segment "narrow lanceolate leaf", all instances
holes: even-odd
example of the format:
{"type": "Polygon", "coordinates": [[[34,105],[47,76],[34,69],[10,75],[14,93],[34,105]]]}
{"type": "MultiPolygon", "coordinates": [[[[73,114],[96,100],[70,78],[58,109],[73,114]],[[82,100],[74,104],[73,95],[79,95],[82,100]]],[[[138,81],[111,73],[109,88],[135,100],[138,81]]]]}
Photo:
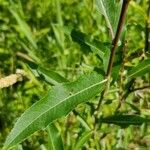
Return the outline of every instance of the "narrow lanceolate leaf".
{"type": "Polygon", "coordinates": [[[91,52],[95,52],[94,53],[99,55],[101,59],[104,57],[106,50],[107,52],[110,48],[111,44],[107,42],[102,42],[95,39],[91,39],[91,36],[88,35],[82,32],[76,30],[71,27],[63,27],[62,29],[64,30],[65,34],[69,35],[70,37],[71,35],[72,40],[80,45],[82,50],[83,50],[83,52],[87,53],[91,52]]]}
{"type": "Polygon", "coordinates": [[[19,143],[38,130],[43,129],[46,127],[56,119],[61,117],[67,114],[75,108],[78,104],[89,101],[92,98],[103,90],[103,86],[106,81],[105,79],[104,81],[102,76],[98,74],[93,72],[91,74],[80,77],[77,81],[69,83],[59,84],[53,87],[44,98],[37,102],[27,110],[26,110],[16,123],[13,129],[6,140],[5,145],[6,149],[15,145],[19,143]]]}
{"type": "Polygon", "coordinates": [[[105,118],[103,118],[102,117],[101,122],[109,124],[113,124],[118,125],[122,127],[128,127],[130,125],[140,125],[147,122],[150,122],[150,120],[136,115],[115,115],[113,116],[109,116],[105,118]]]}
{"type": "Polygon", "coordinates": [[[110,50],[106,50],[105,53],[104,57],[103,58],[103,65],[105,73],[107,72],[107,70],[109,62],[110,54],[110,50]]]}
{"type": "Polygon", "coordinates": [[[48,140],[48,150],[63,150],[63,144],[61,136],[58,130],[55,126],[54,124],[51,124],[47,127],[49,139],[48,140]]]}
{"type": "Polygon", "coordinates": [[[102,15],[104,15],[106,22],[111,34],[112,38],[113,39],[115,35],[119,19],[121,8],[122,4],[122,0],[118,1],[114,0],[96,0],[98,8],[98,9],[102,15]]]}
{"type": "Polygon", "coordinates": [[[136,66],[131,69],[128,73],[128,78],[133,79],[131,78],[135,78],[139,76],[142,76],[147,73],[150,73],[150,59],[146,59],[148,60],[145,60],[141,62],[136,66]]]}
{"type": "Polygon", "coordinates": [[[132,109],[133,110],[138,113],[142,112],[141,111],[139,108],[132,104],[128,102],[125,103],[128,104],[132,109]]]}
{"type": "Polygon", "coordinates": [[[54,30],[55,37],[57,41],[57,42],[62,49],[64,48],[64,34],[62,30],[61,31],[61,26],[58,24],[52,24],[53,32],[54,30]]]}
{"type": "Polygon", "coordinates": [[[69,27],[65,27],[63,28],[65,32],[65,33],[71,36],[72,40],[80,45],[83,52],[84,51],[86,53],[92,52],[99,56],[102,61],[103,61],[103,66],[106,73],[108,65],[110,54],[110,50],[111,46],[110,43],[106,43],[99,41],[95,39],[92,40],[90,36],[85,34],[86,33],[83,33],[79,31],[77,31],[73,29],[69,29],[69,27]]]}
{"type": "Polygon", "coordinates": [[[67,82],[69,81],[57,73],[51,70],[48,70],[44,68],[39,65],[36,64],[32,62],[27,62],[31,70],[36,77],[39,77],[43,80],[50,84],[55,85],[59,83],[67,82]]]}
{"type": "Polygon", "coordinates": [[[93,133],[93,131],[88,131],[84,132],[78,140],[75,146],[74,150],[80,150],[87,141],[89,140],[93,133]]]}
{"type": "Polygon", "coordinates": [[[9,9],[12,15],[13,15],[17,22],[20,28],[20,29],[24,34],[28,40],[32,45],[35,49],[37,49],[37,45],[34,39],[30,29],[28,25],[19,15],[14,9],[13,10],[11,6],[10,9],[9,9]]]}

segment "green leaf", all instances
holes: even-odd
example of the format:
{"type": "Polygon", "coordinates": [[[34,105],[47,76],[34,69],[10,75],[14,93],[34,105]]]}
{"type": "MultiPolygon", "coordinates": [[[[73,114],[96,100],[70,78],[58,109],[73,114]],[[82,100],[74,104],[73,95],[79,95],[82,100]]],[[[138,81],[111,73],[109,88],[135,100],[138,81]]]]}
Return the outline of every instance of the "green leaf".
{"type": "Polygon", "coordinates": [[[57,73],[53,71],[49,70],[48,70],[44,68],[39,65],[36,64],[32,62],[27,62],[31,70],[36,77],[39,77],[45,81],[50,84],[55,85],[59,83],[66,82],[67,82],[69,81],[57,73]]]}
{"type": "Polygon", "coordinates": [[[70,27],[63,27],[64,32],[68,35],[71,36],[72,40],[80,45],[85,51],[86,49],[86,52],[90,52],[92,51],[97,54],[98,54],[102,59],[105,54],[105,51],[108,50],[109,50],[111,44],[107,42],[102,42],[95,39],[93,40],[90,38],[92,37],[82,32],[75,30],[70,27]]]}
{"type": "Polygon", "coordinates": [[[79,31],[77,31],[68,27],[65,27],[63,28],[66,34],[71,36],[73,41],[77,43],[81,46],[81,48],[85,53],[92,52],[96,54],[100,57],[103,62],[103,66],[106,73],[108,65],[109,61],[110,53],[111,44],[106,42],[102,42],[95,39],[92,40],[90,36],[85,34],[86,33],[83,33],[79,31]]]}
{"type": "Polygon", "coordinates": [[[88,131],[84,132],[77,142],[75,146],[74,150],[80,150],[83,146],[90,138],[93,133],[93,131],[88,131]]]}
{"type": "Polygon", "coordinates": [[[37,45],[34,39],[30,29],[28,25],[19,15],[11,6],[9,9],[11,13],[15,18],[17,22],[19,25],[20,29],[24,34],[28,40],[32,45],[35,49],[37,49],[37,45]]]}
{"type": "Polygon", "coordinates": [[[85,118],[82,117],[77,111],[73,110],[73,112],[75,115],[76,117],[77,115],[77,121],[78,119],[84,128],[85,126],[85,129],[89,131],[90,130],[91,130],[90,126],[88,124],[85,119],[85,118]]]}
{"type": "Polygon", "coordinates": [[[78,114],[77,117],[78,121],[79,120],[83,127],[85,127],[86,130],[91,130],[89,126],[85,120],[78,114]]]}
{"type": "Polygon", "coordinates": [[[114,64],[112,71],[113,82],[114,82],[118,79],[119,75],[119,71],[120,71],[121,64],[116,65],[114,64]]]}
{"type": "Polygon", "coordinates": [[[102,15],[104,15],[106,22],[111,34],[112,38],[113,39],[114,39],[117,28],[117,27],[119,20],[122,3],[122,0],[118,1],[114,0],[96,0],[98,9],[102,15]]]}
{"type": "Polygon", "coordinates": [[[115,116],[110,116],[103,118],[101,118],[101,122],[109,124],[113,124],[118,125],[122,127],[128,127],[130,125],[141,125],[146,122],[149,122],[150,120],[136,115],[113,115],[115,116]]]}
{"type": "Polygon", "coordinates": [[[132,104],[128,102],[125,103],[128,104],[132,109],[133,110],[137,113],[140,113],[141,111],[139,108],[132,104]]]}
{"type": "Polygon", "coordinates": [[[10,59],[11,55],[7,53],[1,53],[0,51],[0,59],[1,61],[5,61],[10,59]]]}
{"type": "Polygon", "coordinates": [[[150,73],[150,59],[146,59],[148,60],[145,60],[141,62],[136,66],[131,69],[128,73],[128,78],[133,79],[131,78],[135,78],[139,76],[142,76],[147,73],[150,73]]]}
{"type": "Polygon", "coordinates": [[[75,108],[78,104],[89,101],[92,98],[103,90],[103,86],[106,81],[105,79],[104,81],[102,76],[94,72],[90,74],[80,77],[77,81],[68,83],[60,84],[57,85],[53,87],[44,98],[37,102],[33,105],[27,110],[26,110],[18,120],[15,125],[13,129],[6,140],[5,145],[6,149],[13,146],[22,141],[35,132],[46,127],[56,119],[66,115],[75,108]]]}
{"type": "Polygon", "coordinates": [[[63,144],[61,136],[58,130],[55,126],[54,124],[50,124],[47,129],[48,131],[49,140],[48,143],[49,141],[48,146],[48,150],[63,150],[63,144]]]}
{"type": "Polygon", "coordinates": [[[52,24],[52,26],[55,36],[56,40],[58,44],[63,51],[64,48],[64,34],[62,30],[61,31],[61,26],[58,24],[52,24]]]}
{"type": "Polygon", "coordinates": [[[109,62],[110,54],[110,50],[108,50],[110,49],[106,50],[103,58],[103,63],[105,74],[107,71],[108,66],[109,62]]]}

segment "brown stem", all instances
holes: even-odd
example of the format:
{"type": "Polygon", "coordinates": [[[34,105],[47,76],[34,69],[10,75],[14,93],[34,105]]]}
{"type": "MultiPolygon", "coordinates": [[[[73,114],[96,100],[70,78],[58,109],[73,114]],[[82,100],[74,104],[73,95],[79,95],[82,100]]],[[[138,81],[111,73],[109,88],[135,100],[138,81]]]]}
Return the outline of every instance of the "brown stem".
{"type": "Polygon", "coordinates": [[[150,49],[150,40],[149,42],[150,38],[150,0],[147,2],[149,3],[147,13],[147,18],[148,16],[146,23],[145,36],[145,52],[149,51],[150,49]]]}
{"type": "Polygon", "coordinates": [[[140,90],[142,90],[150,88],[150,85],[146,86],[145,86],[137,88],[130,90],[130,92],[134,92],[140,90]]]}
{"type": "Polygon", "coordinates": [[[130,94],[139,90],[142,90],[150,88],[150,85],[146,85],[148,86],[144,86],[139,88],[130,89],[131,87],[131,85],[128,91],[125,93],[123,98],[124,100],[127,99],[127,98],[130,94]]]}
{"type": "Polygon", "coordinates": [[[113,46],[111,50],[111,55],[109,61],[109,63],[106,76],[107,80],[106,87],[102,93],[98,104],[97,110],[99,110],[101,105],[102,101],[106,94],[108,89],[109,89],[110,80],[112,69],[115,56],[115,53],[118,46],[118,41],[119,41],[122,30],[124,24],[127,11],[127,10],[130,0],[124,0],[123,3],[121,12],[119,21],[115,37],[113,41],[112,42],[112,46],[113,46]]]}
{"type": "Polygon", "coordinates": [[[111,56],[110,58],[108,67],[107,72],[107,77],[110,77],[111,75],[113,64],[115,56],[115,53],[118,46],[118,41],[119,41],[122,30],[124,24],[127,11],[127,10],[130,0],[124,0],[123,3],[123,4],[120,17],[118,25],[116,34],[114,39],[112,43],[112,47],[113,45],[111,52],[111,56]]]}

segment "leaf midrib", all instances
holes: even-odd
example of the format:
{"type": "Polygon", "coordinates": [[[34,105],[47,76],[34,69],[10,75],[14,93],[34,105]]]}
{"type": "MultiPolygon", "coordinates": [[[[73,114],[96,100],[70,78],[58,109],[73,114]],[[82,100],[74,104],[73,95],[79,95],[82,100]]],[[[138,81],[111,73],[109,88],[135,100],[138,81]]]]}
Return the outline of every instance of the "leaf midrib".
{"type": "Polygon", "coordinates": [[[86,44],[91,47],[96,49],[97,50],[101,53],[102,53],[103,56],[105,53],[94,45],[93,45],[90,43],[85,41],[86,44]]]}
{"type": "MultiPolygon", "coordinates": [[[[102,81],[92,85],[93,86],[90,86],[74,94],[69,96],[62,101],[61,101],[46,111],[41,114],[41,115],[36,118],[27,126],[26,127],[25,129],[30,126],[33,122],[39,118],[50,110],[54,108],[55,107],[56,107],[67,100],[85,91],[93,87],[101,84],[106,82],[108,80],[106,79],[102,81]]],[[[23,129],[20,133],[20,134],[17,134],[14,139],[16,139],[16,137],[17,137],[24,131],[23,129]]],[[[10,140],[12,141],[8,143],[10,144],[7,144],[7,146],[11,144],[14,140],[10,140]]]]}
{"type": "Polygon", "coordinates": [[[79,36],[74,35],[79,41],[84,43],[93,48],[97,49],[97,50],[101,52],[99,53],[102,53],[103,56],[105,53],[94,45],[92,45],[89,41],[85,40],[85,41],[78,37],[79,36]]]}
{"type": "Polygon", "coordinates": [[[101,6],[102,6],[103,14],[105,17],[108,27],[109,27],[112,38],[113,40],[114,38],[114,34],[113,29],[108,16],[106,11],[104,10],[106,9],[103,3],[103,0],[100,0],[101,6]]]}
{"type": "Polygon", "coordinates": [[[148,67],[150,67],[150,64],[137,71],[130,75],[129,74],[129,78],[133,76],[137,73],[138,73],[148,67]]]}

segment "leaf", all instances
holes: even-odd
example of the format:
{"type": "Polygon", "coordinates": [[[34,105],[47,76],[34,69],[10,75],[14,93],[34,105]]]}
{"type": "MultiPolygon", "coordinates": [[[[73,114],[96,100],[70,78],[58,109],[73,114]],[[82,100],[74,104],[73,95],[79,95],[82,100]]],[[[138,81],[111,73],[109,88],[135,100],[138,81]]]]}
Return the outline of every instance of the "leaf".
{"type": "Polygon", "coordinates": [[[106,50],[109,50],[111,44],[107,42],[102,42],[95,39],[92,40],[91,38],[92,37],[82,32],[76,30],[71,27],[65,27],[67,26],[63,27],[63,29],[65,33],[66,34],[70,36],[71,36],[72,40],[77,43],[84,49],[87,51],[85,52],[90,52],[92,51],[99,55],[102,58],[104,55],[106,50]]]}
{"type": "Polygon", "coordinates": [[[115,116],[110,116],[103,118],[101,118],[101,122],[109,124],[113,124],[118,125],[122,127],[128,127],[130,125],[141,125],[146,122],[149,122],[150,120],[136,115],[113,115],[115,116]]]}
{"type": "Polygon", "coordinates": [[[48,149],[51,150],[63,150],[63,144],[61,136],[58,130],[55,126],[54,124],[50,124],[47,129],[48,131],[49,140],[48,149]]]}
{"type": "Polygon", "coordinates": [[[114,0],[96,0],[97,5],[98,9],[102,15],[104,15],[106,22],[111,34],[112,38],[113,39],[114,39],[117,28],[117,27],[119,20],[122,3],[122,0],[118,1],[114,0]]]}
{"type": "Polygon", "coordinates": [[[3,62],[10,59],[11,55],[7,53],[1,53],[0,51],[0,60],[3,62]]]}
{"type": "Polygon", "coordinates": [[[93,133],[93,131],[88,131],[84,132],[77,142],[75,146],[74,150],[80,150],[83,146],[89,139],[93,133]]]}
{"type": "Polygon", "coordinates": [[[120,71],[121,64],[115,65],[115,63],[112,69],[112,73],[113,81],[114,82],[118,79],[119,75],[119,71],[120,71]]]}
{"type": "Polygon", "coordinates": [[[89,101],[92,98],[103,90],[103,86],[106,81],[107,80],[103,80],[103,77],[94,72],[90,74],[80,77],[77,81],[68,83],[60,84],[57,85],[53,87],[44,98],[37,102],[33,105],[27,110],[26,110],[18,120],[15,125],[13,129],[6,140],[5,144],[4,145],[6,149],[13,146],[22,141],[35,132],[46,127],[56,119],[66,115],[75,108],[78,104],[89,101]]]}
{"type": "MultiPolygon", "coordinates": [[[[85,118],[82,117],[77,111],[73,110],[73,112],[75,115],[76,117],[77,115],[77,121],[78,119],[84,128],[85,126],[85,129],[89,131],[90,130],[91,130],[90,126],[88,124],[85,119],[85,118]]],[[[90,106],[91,106],[91,105],[90,104],[90,106]]]]}
{"type": "Polygon", "coordinates": [[[79,120],[83,127],[85,127],[86,130],[91,130],[89,126],[85,120],[86,119],[83,119],[78,113],[77,118],[79,120]]]}
{"type": "Polygon", "coordinates": [[[136,66],[134,67],[130,70],[129,70],[128,74],[128,78],[133,79],[131,78],[135,78],[139,76],[142,76],[147,73],[150,73],[150,59],[146,59],[148,60],[145,60],[141,62],[136,66]]]}
{"type": "Polygon", "coordinates": [[[28,64],[31,70],[36,77],[39,77],[45,81],[50,84],[55,85],[59,83],[66,82],[67,82],[69,81],[57,73],[53,71],[49,70],[48,70],[44,68],[39,65],[36,64],[32,62],[28,62],[28,64]]]}
{"type": "Polygon", "coordinates": [[[125,46],[126,40],[126,33],[127,31],[126,26],[124,26],[120,40],[121,40],[121,45],[117,48],[116,52],[113,66],[112,71],[113,82],[114,82],[119,79],[119,72],[122,70],[120,70],[122,66],[123,68],[124,64],[125,63],[123,63],[126,56],[125,57],[126,50],[125,46]]]}
{"type": "Polygon", "coordinates": [[[105,54],[103,58],[103,63],[105,74],[107,71],[107,70],[109,62],[110,54],[110,50],[109,49],[105,51],[105,54]]]}
{"type": "Polygon", "coordinates": [[[107,70],[108,64],[109,63],[110,51],[111,44],[107,42],[102,42],[95,39],[92,40],[91,37],[79,31],[77,31],[68,27],[64,27],[64,29],[65,33],[71,36],[73,41],[79,44],[80,45],[82,50],[84,50],[84,53],[92,52],[96,54],[100,57],[103,62],[103,66],[106,73],[107,70]]]}
{"type": "Polygon", "coordinates": [[[29,57],[31,57],[31,59],[37,62],[41,62],[41,59],[38,57],[36,55],[37,52],[32,48],[29,47],[25,42],[19,41],[18,40],[18,44],[20,44],[24,50],[28,53],[29,57]]]}
{"type": "Polygon", "coordinates": [[[62,30],[61,31],[61,26],[57,24],[52,24],[52,26],[55,36],[56,40],[58,44],[63,51],[64,48],[64,34],[62,30]]]}
{"type": "Polygon", "coordinates": [[[18,13],[14,10],[13,9],[11,6],[9,9],[11,13],[15,18],[19,25],[21,30],[32,45],[35,49],[37,49],[37,45],[33,37],[30,29],[27,23],[20,17],[18,13]]]}
{"type": "Polygon", "coordinates": [[[125,103],[128,104],[132,109],[133,110],[137,113],[140,113],[141,111],[139,108],[132,104],[128,102],[125,103]]]}

